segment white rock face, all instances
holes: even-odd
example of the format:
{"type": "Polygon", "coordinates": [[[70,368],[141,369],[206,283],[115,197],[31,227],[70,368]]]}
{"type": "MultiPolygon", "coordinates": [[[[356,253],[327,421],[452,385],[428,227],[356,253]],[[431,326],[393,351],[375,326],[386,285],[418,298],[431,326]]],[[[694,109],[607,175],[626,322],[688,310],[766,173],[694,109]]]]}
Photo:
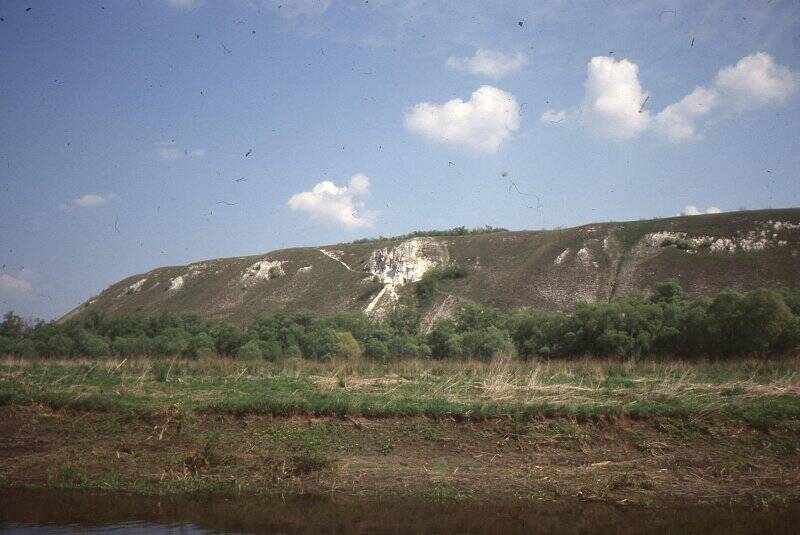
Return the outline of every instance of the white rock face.
{"type": "Polygon", "coordinates": [[[366,307],[365,311],[368,315],[375,316],[382,314],[387,307],[398,300],[397,288],[409,283],[419,281],[428,270],[446,261],[446,256],[437,242],[431,238],[420,237],[407,240],[392,248],[381,248],[372,252],[365,268],[367,272],[385,285],[381,290],[366,307]]]}
{"type": "Polygon", "coordinates": [[[367,271],[373,275],[378,276],[382,283],[400,285],[420,280],[427,271],[438,264],[439,260],[431,256],[424,251],[431,248],[436,244],[431,238],[414,238],[401,243],[392,249],[380,249],[373,251],[368,262],[367,271]]]}
{"type": "Polygon", "coordinates": [[[147,277],[140,280],[128,286],[128,287],[125,293],[131,295],[129,294],[134,294],[140,292],[147,280],[147,277]]]}
{"type": "Polygon", "coordinates": [[[554,263],[556,265],[560,265],[563,263],[570,251],[570,250],[571,249],[567,248],[555,258],[554,263]]]}
{"type": "Polygon", "coordinates": [[[685,232],[675,232],[665,231],[647,234],[644,239],[645,243],[653,247],[661,247],[674,246],[684,250],[688,253],[694,253],[706,247],[712,254],[724,253],[731,254],[738,251],[747,252],[761,251],[775,247],[782,247],[787,245],[787,241],[778,239],[778,232],[784,230],[795,230],[800,228],[800,224],[795,224],[788,222],[775,222],[770,221],[759,223],[763,228],[759,230],[751,230],[743,236],[721,237],[705,235],[696,237],[688,237],[685,232]]]}
{"type": "Polygon", "coordinates": [[[176,291],[180,290],[184,286],[185,280],[184,276],[182,275],[176,277],[169,280],[169,284],[168,291],[176,291]]]}
{"type": "Polygon", "coordinates": [[[287,262],[281,261],[262,260],[255,263],[248,267],[244,272],[242,276],[242,282],[253,282],[261,280],[268,280],[285,275],[282,265],[287,262]]]}
{"type": "Polygon", "coordinates": [[[304,266],[299,268],[297,271],[298,274],[307,273],[311,272],[312,268],[312,266],[308,265],[310,266],[304,266]]]}

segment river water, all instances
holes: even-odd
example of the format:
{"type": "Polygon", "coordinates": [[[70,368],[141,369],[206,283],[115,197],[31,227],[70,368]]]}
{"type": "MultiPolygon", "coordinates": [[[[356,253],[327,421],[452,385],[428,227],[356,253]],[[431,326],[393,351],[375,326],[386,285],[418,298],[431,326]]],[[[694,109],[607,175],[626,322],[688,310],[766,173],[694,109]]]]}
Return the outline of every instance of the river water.
{"type": "Polygon", "coordinates": [[[428,500],[360,500],[336,498],[296,498],[284,500],[279,497],[233,496],[146,497],[134,495],[97,493],[77,491],[37,491],[0,489],[0,533],[16,534],[29,533],[199,534],[212,533],[554,533],[562,534],[627,533],[797,533],[800,522],[800,505],[756,511],[744,509],[691,507],[649,508],[570,501],[523,504],[460,502],[438,503],[428,500]]]}

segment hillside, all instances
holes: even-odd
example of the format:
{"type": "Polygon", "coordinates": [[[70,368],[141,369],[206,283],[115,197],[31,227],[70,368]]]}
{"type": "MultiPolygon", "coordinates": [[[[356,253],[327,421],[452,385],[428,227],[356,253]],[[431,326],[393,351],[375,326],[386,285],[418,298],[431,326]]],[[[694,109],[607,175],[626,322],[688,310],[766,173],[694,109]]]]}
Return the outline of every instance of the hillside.
{"type": "Polygon", "coordinates": [[[457,264],[466,268],[466,277],[438,283],[433,299],[423,306],[425,324],[448,314],[461,300],[472,300],[505,309],[529,307],[565,310],[580,301],[611,300],[636,290],[649,291],[658,279],[676,277],[690,295],[710,295],[727,288],[739,289],[800,287],[800,208],[792,208],[670,218],[632,222],[591,224],[563,230],[537,231],[510,231],[459,236],[401,238],[309,248],[286,249],[253,256],[209,260],[181,266],[159,268],[121,280],[64,316],[61,321],[97,310],[113,315],[167,311],[192,311],[210,319],[226,319],[245,324],[260,313],[282,309],[305,309],[322,314],[362,311],[379,318],[396,305],[418,306],[414,285],[435,265],[457,264]]]}

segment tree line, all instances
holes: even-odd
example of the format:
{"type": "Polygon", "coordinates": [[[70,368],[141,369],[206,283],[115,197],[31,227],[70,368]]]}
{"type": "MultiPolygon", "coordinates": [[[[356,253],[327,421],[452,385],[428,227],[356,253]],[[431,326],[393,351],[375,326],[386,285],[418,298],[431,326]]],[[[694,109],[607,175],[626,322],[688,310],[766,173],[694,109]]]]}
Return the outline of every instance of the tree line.
{"type": "Polygon", "coordinates": [[[194,314],[166,313],[120,317],[94,312],[64,323],[28,321],[8,311],[0,324],[0,354],[43,357],[216,356],[271,360],[289,357],[316,359],[368,357],[381,360],[407,357],[488,359],[500,355],[512,355],[523,359],[580,356],[584,355],[636,357],[642,356],[727,358],[742,355],[775,356],[800,349],[800,289],[773,290],[761,289],[743,293],[725,290],[712,298],[688,298],[676,280],[659,281],[652,295],[637,292],[612,302],[579,303],[572,311],[547,311],[536,309],[504,311],[471,302],[462,303],[450,318],[436,322],[426,333],[420,329],[420,312],[416,309],[397,309],[381,322],[374,322],[360,314],[318,316],[306,311],[284,311],[258,316],[246,329],[227,321],[213,322],[194,314]]]}

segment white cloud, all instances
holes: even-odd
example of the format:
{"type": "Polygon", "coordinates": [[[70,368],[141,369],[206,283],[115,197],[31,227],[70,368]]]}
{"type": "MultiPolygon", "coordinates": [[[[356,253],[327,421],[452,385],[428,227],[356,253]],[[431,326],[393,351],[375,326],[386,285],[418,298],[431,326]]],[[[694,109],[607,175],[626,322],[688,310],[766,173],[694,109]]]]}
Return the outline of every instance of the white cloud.
{"type": "Polygon", "coordinates": [[[279,12],[283,16],[291,18],[300,17],[311,17],[323,14],[332,4],[332,0],[283,0],[278,2],[279,12]]]}
{"type": "Polygon", "coordinates": [[[719,105],[719,96],[716,91],[707,89],[703,87],[696,87],[692,92],[681,100],[668,106],[656,115],[656,128],[673,141],[682,141],[697,138],[695,120],[701,116],[709,113],[719,105]]]}
{"type": "Polygon", "coordinates": [[[619,139],[633,138],[650,127],[650,115],[645,106],[648,97],[642,88],[638,78],[638,66],[627,59],[617,61],[612,57],[598,56],[592,58],[588,64],[582,113],[589,126],[599,135],[619,139]]]}
{"type": "Polygon", "coordinates": [[[710,207],[704,212],[693,205],[687,205],[684,211],[677,215],[686,216],[693,216],[705,214],[718,214],[723,212],[720,208],[713,206],[710,207]]]}
{"type": "Polygon", "coordinates": [[[379,215],[377,212],[366,210],[363,199],[369,194],[370,182],[369,177],[363,174],[356,174],[351,177],[347,186],[338,186],[330,181],[323,181],[317,184],[309,191],[293,194],[288,201],[288,205],[291,210],[308,213],[312,220],[336,224],[349,228],[360,228],[372,226],[379,215]]]}
{"type": "Polygon", "coordinates": [[[22,268],[15,275],[7,274],[0,275],[0,287],[6,290],[21,293],[30,293],[33,289],[33,281],[36,277],[35,272],[26,268],[22,268]]]}
{"type": "Polygon", "coordinates": [[[198,7],[202,4],[202,0],[166,0],[166,3],[171,7],[182,10],[192,10],[198,7]]]}
{"type": "MultiPolygon", "coordinates": [[[[653,130],[673,141],[684,141],[702,138],[697,132],[697,123],[700,118],[716,111],[727,111],[737,113],[785,101],[797,88],[798,76],[788,68],[777,64],[769,54],[761,52],[743,57],[734,65],[720,69],[710,87],[699,86],[680,100],[667,106],[653,117],[647,109],[649,95],[642,87],[638,77],[638,65],[626,59],[618,61],[611,57],[599,56],[591,59],[588,66],[585,94],[581,111],[586,124],[599,135],[619,139],[633,138],[649,130],[653,130]]],[[[548,109],[541,117],[542,122],[558,122],[559,117],[566,117],[566,113],[548,109]]]]}
{"type": "Polygon", "coordinates": [[[63,210],[70,212],[77,209],[90,209],[105,205],[109,202],[118,198],[118,195],[114,193],[109,193],[105,195],[89,193],[65,203],[62,203],[58,206],[63,210]]]}
{"type": "Polygon", "coordinates": [[[101,195],[95,194],[86,194],[72,201],[72,205],[83,208],[92,208],[106,204],[108,202],[108,198],[101,195]]]}
{"type": "Polygon", "coordinates": [[[796,89],[797,81],[797,76],[785,66],[777,65],[772,57],[768,54],[760,52],[742,58],[736,65],[721,69],[716,76],[714,86],[726,104],[740,111],[783,102],[796,89]]]}
{"type": "Polygon", "coordinates": [[[174,142],[161,142],[156,144],[156,149],[158,157],[161,161],[168,162],[174,162],[183,158],[192,159],[201,159],[205,157],[206,153],[205,149],[201,148],[197,148],[191,149],[178,147],[174,142]]]}
{"type": "Polygon", "coordinates": [[[472,93],[470,100],[466,101],[457,98],[442,104],[426,102],[418,104],[405,116],[406,128],[433,141],[463,146],[469,149],[490,153],[495,152],[501,144],[510,138],[512,133],[519,128],[519,106],[512,94],[488,85],[484,85],[472,93]]]}
{"type": "Polygon", "coordinates": [[[567,116],[567,112],[563,110],[558,111],[553,109],[549,109],[542,113],[540,120],[544,123],[559,123],[565,120],[567,116]]]}
{"type": "Polygon", "coordinates": [[[491,78],[498,79],[518,70],[527,64],[527,58],[522,52],[518,52],[512,56],[507,55],[501,52],[487,49],[479,48],[473,57],[449,57],[446,63],[447,66],[453,69],[465,71],[477,76],[487,76],[491,78]]]}
{"type": "Polygon", "coordinates": [[[770,55],[761,52],[744,57],[734,65],[721,69],[717,74],[711,88],[699,87],[680,101],[670,105],[657,115],[656,124],[659,132],[673,141],[682,141],[700,138],[696,133],[696,119],[717,109],[741,112],[769,105],[783,103],[797,88],[797,75],[784,66],[777,65],[770,55]]]}

